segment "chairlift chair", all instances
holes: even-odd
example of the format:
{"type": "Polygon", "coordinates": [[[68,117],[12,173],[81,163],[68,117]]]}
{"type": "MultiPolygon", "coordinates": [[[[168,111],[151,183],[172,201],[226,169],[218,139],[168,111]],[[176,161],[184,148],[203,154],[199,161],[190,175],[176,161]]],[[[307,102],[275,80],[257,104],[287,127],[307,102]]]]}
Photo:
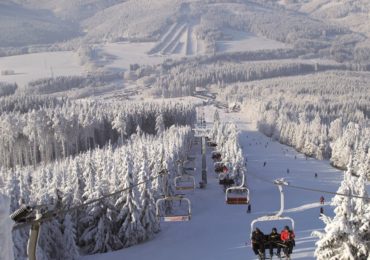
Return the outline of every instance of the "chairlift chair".
{"type": "Polygon", "coordinates": [[[251,222],[251,231],[250,236],[252,239],[252,234],[255,229],[257,225],[256,226],[257,223],[266,222],[289,221],[292,229],[293,231],[295,228],[295,223],[293,219],[289,217],[285,216],[281,216],[284,210],[284,195],[282,186],[284,185],[288,185],[288,183],[282,179],[278,179],[280,180],[275,180],[274,182],[278,187],[280,194],[280,203],[281,201],[280,209],[278,213],[274,215],[268,215],[260,217],[256,219],[251,222]]]}
{"type": "Polygon", "coordinates": [[[212,141],[208,141],[208,146],[211,147],[217,147],[217,143],[216,143],[212,141]]]}
{"type": "Polygon", "coordinates": [[[182,196],[166,196],[168,197],[161,198],[156,201],[156,215],[159,221],[170,222],[177,222],[190,221],[191,217],[191,203],[189,199],[182,196]],[[161,204],[168,202],[172,202],[173,201],[179,201],[181,204],[184,200],[187,204],[188,209],[186,214],[161,214],[161,204]]]}
{"type": "Polygon", "coordinates": [[[214,168],[216,173],[222,173],[224,170],[225,164],[222,162],[215,162],[214,164],[214,168]]]}
{"type": "Polygon", "coordinates": [[[193,161],[197,158],[196,157],[192,156],[187,156],[187,159],[185,160],[189,161],[193,161]]]}
{"type": "Polygon", "coordinates": [[[194,191],[196,186],[194,177],[190,175],[182,175],[174,178],[174,183],[176,191],[177,190],[190,190],[194,191]]]}
{"type": "Polygon", "coordinates": [[[249,202],[249,189],[245,187],[245,176],[243,172],[242,178],[242,182],[239,186],[231,187],[227,188],[225,194],[225,200],[227,204],[239,205],[248,204],[249,202]]]}
{"type": "Polygon", "coordinates": [[[213,151],[211,155],[211,158],[215,161],[220,161],[222,156],[220,152],[218,151],[213,151]]]}

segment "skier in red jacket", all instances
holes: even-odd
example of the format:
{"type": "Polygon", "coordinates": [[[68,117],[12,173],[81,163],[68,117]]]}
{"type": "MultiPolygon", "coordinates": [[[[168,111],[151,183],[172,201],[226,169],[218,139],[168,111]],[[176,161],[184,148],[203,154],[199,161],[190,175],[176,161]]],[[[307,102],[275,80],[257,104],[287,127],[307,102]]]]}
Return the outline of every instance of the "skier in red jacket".
{"type": "Polygon", "coordinates": [[[289,257],[292,252],[293,248],[295,245],[295,235],[293,230],[290,230],[288,226],[285,226],[284,230],[281,231],[281,233],[280,237],[282,241],[285,246],[283,252],[284,250],[285,255],[289,258],[289,257]]]}

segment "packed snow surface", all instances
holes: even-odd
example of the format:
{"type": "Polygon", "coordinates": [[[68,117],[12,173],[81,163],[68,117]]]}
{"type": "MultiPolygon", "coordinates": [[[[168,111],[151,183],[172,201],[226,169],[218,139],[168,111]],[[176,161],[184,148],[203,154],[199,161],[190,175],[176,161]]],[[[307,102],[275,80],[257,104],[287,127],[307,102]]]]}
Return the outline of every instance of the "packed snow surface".
{"type": "Polygon", "coordinates": [[[227,29],[223,32],[230,38],[226,40],[221,40],[216,42],[217,52],[233,52],[250,51],[254,51],[268,49],[276,49],[289,47],[286,44],[257,35],[253,33],[234,30],[227,29]]]}
{"type": "Polygon", "coordinates": [[[117,43],[109,43],[101,47],[102,50],[109,55],[111,55],[112,59],[108,64],[107,62],[106,68],[113,69],[128,69],[130,66],[130,64],[145,64],[152,65],[162,63],[165,57],[161,57],[153,55],[148,55],[147,53],[154,44],[150,42],[135,43],[125,42],[119,42],[117,43]]]}
{"type": "MultiPolygon", "coordinates": [[[[252,210],[251,214],[246,214],[246,206],[232,205],[226,205],[224,192],[220,186],[213,170],[213,163],[210,157],[211,149],[207,147],[208,151],[207,163],[208,167],[208,183],[205,189],[196,189],[195,193],[188,195],[192,203],[192,218],[190,222],[161,223],[161,232],[152,240],[142,244],[114,252],[83,257],[82,259],[121,259],[186,260],[191,259],[214,260],[231,259],[236,260],[257,259],[251,248],[250,237],[251,229],[250,225],[253,220],[261,216],[274,214],[280,209],[280,198],[278,190],[271,182],[278,178],[283,178],[293,185],[335,192],[343,176],[341,172],[331,167],[327,161],[319,161],[311,158],[307,158],[288,147],[271,140],[257,131],[255,125],[242,113],[220,114],[224,121],[234,121],[241,131],[240,140],[247,162],[247,181],[250,191],[252,210]],[[318,172],[318,178],[313,177],[318,172]],[[266,161],[266,167],[262,166],[266,161]]],[[[325,214],[333,215],[332,209],[329,205],[331,195],[285,187],[284,191],[285,195],[285,211],[282,215],[292,217],[295,222],[296,244],[292,257],[294,259],[314,259],[314,253],[316,238],[310,236],[313,230],[322,230],[325,226],[319,218],[320,207],[323,206],[325,214]],[[325,205],[319,204],[319,199],[322,194],[325,198],[325,205]]],[[[269,233],[272,227],[276,227],[280,230],[289,223],[282,221],[282,223],[266,223],[258,224],[264,233],[269,233]]],[[[194,154],[198,155],[196,177],[200,182],[201,162],[199,152],[201,148],[197,144],[193,149],[194,154]]],[[[213,109],[207,107],[208,121],[210,123],[213,113],[213,109]]]]}
{"type": "Polygon", "coordinates": [[[0,57],[0,71],[9,70],[14,70],[14,75],[0,75],[0,81],[12,83],[16,83],[21,86],[26,84],[31,81],[41,78],[60,76],[80,75],[86,72],[84,67],[79,64],[79,60],[76,54],[70,51],[63,51],[59,52],[51,52],[37,53],[5,57],[0,57]]]}

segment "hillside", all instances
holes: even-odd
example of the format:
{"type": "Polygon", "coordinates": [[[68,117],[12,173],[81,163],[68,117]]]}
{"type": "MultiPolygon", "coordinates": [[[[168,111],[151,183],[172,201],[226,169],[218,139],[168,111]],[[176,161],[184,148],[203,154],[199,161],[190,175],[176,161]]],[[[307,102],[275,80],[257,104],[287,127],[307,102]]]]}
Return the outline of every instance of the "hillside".
{"type": "MultiPolygon", "coordinates": [[[[125,1],[119,0],[103,1],[99,0],[69,1],[25,1],[17,0],[16,3],[3,4],[1,17],[9,22],[10,13],[16,11],[20,19],[11,23],[2,23],[0,30],[3,39],[1,46],[22,46],[40,43],[62,42],[73,37],[80,36],[79,40],[70,42],[69,47],[79,48],[80,40],[86,44],[126,41],[150,41],[155,43],[154,47],[148,50],[148,54],[163,55],[179,54],[183,55],[212,54],[236,49],[225,47],[224,41],[232,41],[231,46],[240,46],[249,36],[260,37],[278,42],[274,46],[285,44],[299,51],[304,49],[305,57],[325,57],[342,62],[354,60],[363,62],[362,53],[369,54],[366,20],[369,5],[365,3],[352,5],[348,1],[344,4],[324,4],[318,1],[291,2],[286,0],[280,5],[272,1],[239,1],[231,0],[201,1],[179,0],[172,1],[134,0],[125,1]],[[9,34],[14,23],[17,33],[9,34]]],[[[270,49],[271,44],[263,44],[264,48],[270,49]]]]}
{"type": "MultiPolygon", "coordinates": [[[[37,250],[37,259],[76,259],[231,260],[265,258],[250,242],[253,220],[259,217],[279,220],[281,214],[295,220],[269,223],[261,222],[257,225],[266,235],[275,226],[280,233],[286,224],[294,229],[296,242],[292,258],[304,260],[351,259],[370,259],[370,209],[368,194],[370,190],[370,33],[368,0],[4,0],[0,1],[0,199],[4,216],[11,215],[14,225],[0,220],[0,259],[17,260],[32,258],[32,249],[37,250]],[[280,199],[276,184],[284,185],[285,209],[278,212],[280,199]],[[31,242],[36,230],[34,225],[30,236],[30,223],[42,223],[37,244],[31,242]],[[10,203],[2,201],[2,195],[9,197],[10,203]],[[273,182],[283,177],[288,183],[273,182]]],[[[289,259],[292,241],[285,236],[274,245],[284,247],[285,259],[289,259]]],[[[265,236],[259,247],[268,247],[265,236]]]]}
{"type": "Polygon", "coordinates": [[[78,34],[78,26],[70,22],[59,19],[51,12],[47,10],[39,10],[29,9],[20,5],[7,1],[2,1],[0,4],[0,47],[13,47],[37,44],[47,44],[65,41],[77,36],[78,34]]]}

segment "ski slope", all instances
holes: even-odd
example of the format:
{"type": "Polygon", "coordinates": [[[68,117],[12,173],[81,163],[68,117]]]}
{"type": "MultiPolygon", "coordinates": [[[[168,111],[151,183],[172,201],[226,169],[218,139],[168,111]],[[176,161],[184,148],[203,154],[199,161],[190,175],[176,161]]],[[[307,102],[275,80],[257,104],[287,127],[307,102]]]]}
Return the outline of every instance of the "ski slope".
{"type": "MultiPolygon", "coordinates": [[[[161,223],[161,232],[153,239],[142,244],[118,251],[82,257],[85,260],[115,259],[156,260],[187,260],[191,259],[212,260],[219,260],[226,259],[235,260],[256,259],[250,245],[250,224],[252,220],[263,215],[275,213],[280,207],[280,200],[278,189],[272,184],[265,181],[283,177],[293,185],[315,188],[330,191],[336,191],[343,176],[341,172],[331,167],[327,161],[320,161],[305,157],[297,153],[291,148],[272,141],[258,132],[254,124],[247,119],[246,112],[228,114],[219,113],[223,121],[235,121],[241,131],[240,138],[244,154],[248,158],[247,167],[248,171],[247,180],[250,189],[252,210],[251,214],[246,214],[246,206],[228,205],[224,203],[224,193],[217,180],[213,171],[213,163],[210,157],[211,148],[207,148],[208,182],[206,189],[197,189],[193,194],[189,195],[192,203],[192,221],[182,223],[161,223]],[[314,172],[318,172],[318,178],[314,178],[314,172]],[[265,161],[267,166],[262,167],[265,161]],[[286,173],[289,167],[290,174],[286,173]]],[[[321,229],[325,226],[319,218],[319,198],[323,194],[327,202],[324,208],[326,214],[333,215],[332,208],[328,205],[331,195],[290,188],[285,188],[285,202],[286,210],[284,214],[291,217],[295,220],[296,246],[291,259],[314,259],[314,251],[316,238],[310,236],[312,231],[321,229]]],[[[200,148],[198,144],[191,150],[199,157],[195,163],[197,183],[200,181],[201,164],[200,159],[200,148]]],[[[270,232],[273,225],[280,231],[286,223],[258,225],[265,233],[270,232]]],[[[214,109],[210,107],[205,109],[207,113],[207,122],[212,121],[214,109]]]]}

